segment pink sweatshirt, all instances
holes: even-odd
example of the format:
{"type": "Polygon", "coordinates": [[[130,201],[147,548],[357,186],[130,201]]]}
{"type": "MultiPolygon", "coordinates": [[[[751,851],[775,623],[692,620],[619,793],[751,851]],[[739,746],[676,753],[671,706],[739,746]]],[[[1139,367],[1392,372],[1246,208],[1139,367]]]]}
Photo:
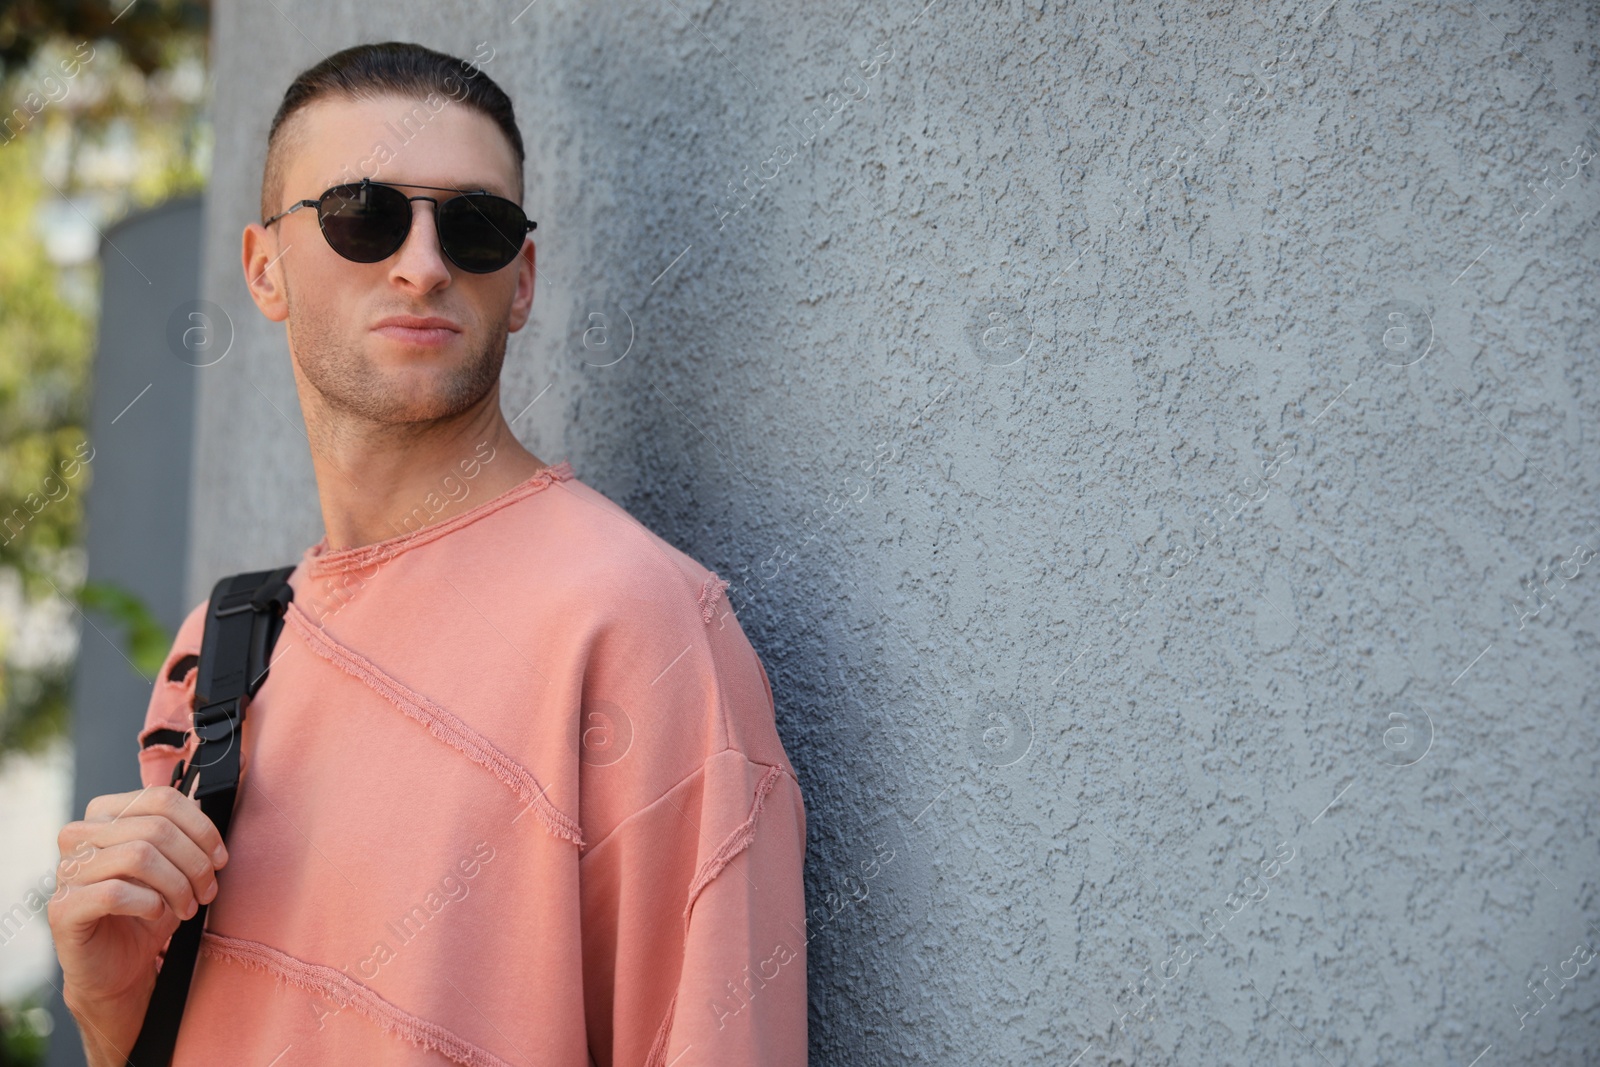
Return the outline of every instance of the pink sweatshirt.
{"type": "MultiPolygon", "coordinates": [[[[268,676],[247,712],[240,793],[175,1053],[173,1067],[225,1064],[561,1065],[789,1065],[806,1063],[805,812],[796,777],[776,732],[767,675],[722,594],[728,584],[653,533],[607,497],[578,480],[565,460],[456,516],[368,546],[328,552],[326,538],[306,550],[290,580],[295,592],[268,676]]],[[[206,603],[187,615],[156,685],[139,738],[142,782],[162,786],[191,748],[162,743],[155,730],[188,730],[206,603]]]]}

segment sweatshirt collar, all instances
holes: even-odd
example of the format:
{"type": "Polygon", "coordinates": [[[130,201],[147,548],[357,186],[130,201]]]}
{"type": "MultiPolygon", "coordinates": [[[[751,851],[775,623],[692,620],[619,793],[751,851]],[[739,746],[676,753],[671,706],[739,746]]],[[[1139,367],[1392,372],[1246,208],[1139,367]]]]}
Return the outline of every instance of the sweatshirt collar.
{"type": "Polygon", "coordinates": [[[537,492],[558,481],[567,481],[575,477],[570,461],[564,460],[540,469],[522,482],[494,497],[440,522],[369,544],[329,552],[327,533],[303,553],[303,568],[310,577],[321,577],[350,570],[364,568],[384,563],[398,555],[469,525],[502,508],[537,492]]]}

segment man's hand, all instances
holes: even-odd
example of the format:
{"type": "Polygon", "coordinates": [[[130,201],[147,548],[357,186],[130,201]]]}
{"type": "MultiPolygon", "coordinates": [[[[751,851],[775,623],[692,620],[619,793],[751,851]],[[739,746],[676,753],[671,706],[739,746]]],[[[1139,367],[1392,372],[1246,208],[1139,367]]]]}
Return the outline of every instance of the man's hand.
{"type": "Polygon", "coordinates": [[[169,786],[152,786],[138,791],[98,796],[88,803],[84,819],[67,824],[57,837],[60,854],[56,890],[47,906],[48,919],[63,974],[63,999],[79,1024],[91,1067],[122,1067],[139,1034],[156,979],[158,957],[181,922],[217,895],[215,871],[226,863],[227,853],[220,834],[197,802],[169,786]]]}

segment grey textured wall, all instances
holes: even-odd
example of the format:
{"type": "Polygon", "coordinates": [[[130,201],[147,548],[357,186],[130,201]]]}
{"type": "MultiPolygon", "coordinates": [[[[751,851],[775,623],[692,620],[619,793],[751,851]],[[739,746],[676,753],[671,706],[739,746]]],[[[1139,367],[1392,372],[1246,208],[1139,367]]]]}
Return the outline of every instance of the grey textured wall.
{"type": "Polygon", "coordinates": [[[620,4],[222,2],[216,8],[217,167],[207,223],[204,295],[230,312],[235,348],[202,376],[189,603],[225,571],[290,561],[322,531],[281,328],[256,314],[239,275],[239,230],[255,211],[266,124],[290,76],[340,46],[390,38],[416,40],[483,63],[518,101],[541,270],[533,323],[510,343],[504,394],[519,435],[729,579],[740,619],[772,672],[782,732],[809,799],[813,1061],[828,1064],[1494,1064],[1591,1062],[1600,1027],[1596,683],[1596,326],[1597,11],[1593,3],[987,4],[752,5],[681,0],[620,4]]]}

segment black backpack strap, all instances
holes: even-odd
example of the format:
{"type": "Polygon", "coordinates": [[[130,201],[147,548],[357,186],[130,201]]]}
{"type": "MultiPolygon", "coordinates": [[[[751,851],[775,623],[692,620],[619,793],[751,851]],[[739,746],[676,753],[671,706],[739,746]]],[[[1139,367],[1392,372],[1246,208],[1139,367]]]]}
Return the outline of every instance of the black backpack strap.
{"type": "MultiPolygon", "coordinates": [[[[199,742],[188,761],[175,767],[172,785],[199,802],[203,811],[226,840],[239,782],[239,742],[247,707],[268,674],[272,649],[283,626],[283,616],[294,592],[287,582],[294,565],[271,570],[237,574],[218,581],[211,594],[199,659],[192,725],[199,742]]],[[[193,917],[182,921],[169,942],[136,1044],[126,1067],[169,1067],[197,956],[208,907],[202,903],[193,917]]]]}

